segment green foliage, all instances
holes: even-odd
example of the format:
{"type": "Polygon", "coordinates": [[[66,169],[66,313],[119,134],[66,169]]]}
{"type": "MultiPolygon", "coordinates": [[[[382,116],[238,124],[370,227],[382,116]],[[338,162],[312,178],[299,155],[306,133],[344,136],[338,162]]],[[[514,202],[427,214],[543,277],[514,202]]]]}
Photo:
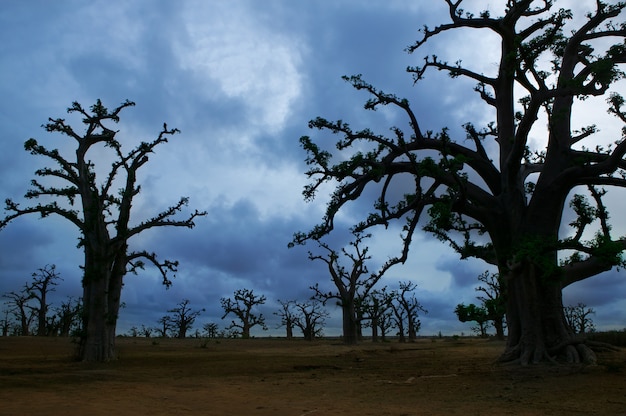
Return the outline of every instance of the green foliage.
{"type": "Polygon", "coordinates": [[[477,306],[478,305],[472,304],[467,305],[462,304],[458,304],[454,311],[460,321],[463,322],[474,321],[479,323],[483,323],[489,320],[488,316],[488,312],[486,308],[477,306]]]}

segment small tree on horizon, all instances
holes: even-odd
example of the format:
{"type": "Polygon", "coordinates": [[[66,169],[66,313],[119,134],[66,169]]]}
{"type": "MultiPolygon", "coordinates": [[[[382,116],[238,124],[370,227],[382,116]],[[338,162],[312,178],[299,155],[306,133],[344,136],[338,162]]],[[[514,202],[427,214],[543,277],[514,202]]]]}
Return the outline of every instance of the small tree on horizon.
{"type": "Polygon", "coordinates": [[[496,332],[496,337],[501,340],[505,339],[504,329],[506,310],[506,301],[504,295],[505,291],[504,282],[498,273],[490,273],[487,271],[478,276],[478,280],[484,284],[477,287],[476,291],[480,292],[484,295],[477,296],[486,310],[488,318],[491,322],[496,332]]]}
{"type": "Polygon", "coordinates": [[[281,301],[279,298],[278,302],[281,306],[281,308],[278,312],[274,312],[274,314],[281,318],[280,324],[278,324],[276,328],[280,328],[284,326],[286,329],[286,339],[293,339],[293,330],[295,323],[296,318],[295,313],[291,308],[295,305],[295,301],[281,301]]]}
{"type": "Polygon", "coordinates": [[[417,288],[417,284],[408,280],[407,282],[399,282],[399,288],[392,292],[391,308],[396,327],[398,328],[399,342],[415,342],[419,330],[421,326],[421,322],[419,319],[420,312],[427,313],[427,312],[415,296],[414,292],[417,288]]]}
{"type": "Polygon", "coordinates": [[[487,337],[487,329],[490,320],[488,312],[486,308],[472,304],[466,305],[461,303],[457,305],[454,311],[460,322],[476,322],[478,326],[472,328],[473,331],[483,338],[487,337]]]}
{"type": "Polygon", "coordinates": [[[27,291],[27,287],[25,286],[22,291],[18,292],[12,291],[6,293],[2,296],[8,299],[5,303],[18,322],[18,324],[15,329],[18,335],[27,336],[31,334],[31,325],[35,316],[35,314],[29,304],[33,296],[27,291]]]}
{"type": "Polygon", "coordinates": [[[325,319],[329,317],[328,312],[323,308],[323,304],[316,300],[311,300],[306,302],[295,302],[294,305],[297,311],[295,317],[294,325],[298,327],[302,332],[305,340],[310,341],[323,336],[323,328],[325,323],[325,319]]]}
{"type": "Polygon", "coordinates": [[[175,332],[177,338],[182,339],[186,337],[189,330],[191,330],[196,319],[206,309],[193,310],[189,307],[190,299],[184,299],[179,303],[178,303],[176,308],[168,310],[169,316],[170,318],[171,330],[175,332]]]}
{"type": "Polygon", "coordinates": [[[221,298],[220,301],[224,312],[222,319],[231,314],[235,315],[239,322],[232,320],[230,326],[225,330],[228,331],[235,329],[239,330],[241,337],[245,339],[250,338],[250,331],[254,326],[259,326],[265,331],[268,329],[265,323],[265,318],[262,313],[260,314],[253,313],[253,308],[264,304],[267,301],[265,295],[257,296],[253,293],[253,290],[245,289],[235,290],[233,299],[229,298],[221,298]]]}
{"type": "Polygon", "coordinates": [[[595,310],[591,308],[588,308],[586,304],[580,302],[575,305],[569,305],[564,307],[564,313],[570,328],[576,334],[584,334],[595,331],[595,326],[593,321],[591,315],[595,314],[595,310]]]}
{"type": "Polygon", "coordinates": [[[369,247],[362,247],[364,239],[371,237],[371,234],[353,233],[355,239],[349,243],[351,249],[341,248],[341,254],[352,263],[348,269],[340,263],[340,254],[327,244],[317,240],[318,245],[325,253],[325,255],[309,253],[309,259],[313,261],[320,260],[326,264],[332,280],[337,290],[336,292],[327,292],[321,290],[318,283],[310,287],[314,292],[313,298],[320,301],[325,305],[330,299],[336,299],[342,311],[342,317],[343,339],[345,344],[355,344],[359,341],[361,334],[361,314],[358,308],[359,300],[366,297],[387,270],[398,262],[394,259],[390,260],[382,266],[378,272],[370,274],[366,262],[372,258],[368,253],[369,247]]]}
{"type": "Polygon", "coordinates": [[[50,306],[47,302],[47,297],[49,293],[54,291],[57,284],[58,286],[58,280],[63,280],[56,271],[56,265],[45,265],[32,274],[32,281],[26,284],[25,289],[32,299],[37,300],[37,306],[31,307],[37,319],[37,328],[36,335],[41,336],[51,335],[52,330],[48,325],[47,319],[48,317],[48,310],[50,306]]]}

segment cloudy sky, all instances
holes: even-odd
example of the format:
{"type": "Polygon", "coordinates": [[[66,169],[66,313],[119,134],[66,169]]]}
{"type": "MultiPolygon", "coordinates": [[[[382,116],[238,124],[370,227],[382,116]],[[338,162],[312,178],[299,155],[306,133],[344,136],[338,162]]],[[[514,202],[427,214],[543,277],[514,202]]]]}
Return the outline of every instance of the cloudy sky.
{"type": "MultiPolygon", "coordinates": [[[[118,137],[128,151],[139,142],[155,139],[164,121],[182,132],[160,147],[140,172],[142,191],[133,208],[135,222],[148,218],[187,195],[192,208],[209,211],[194,229],[152,229],[131,242],[133,248],[156,251],[160,257],[181,261],[173,286],[167,291],[154,268],[126,278],[118,332],[123,333],[132,326],[151,325],[183,299],[189,299],[191,308],[206,308],[195,327],[211,321],[223,325],[219,299],[245,287],[269,298],[262,310],[274,335],[283,333],[276,328],[277,300],[306,300],[312,284],[332,288],[325,266],[308,260],[306,251],[316,246],[286,248],[295,231],[306,231],[322,219],[326,194],[312,203],[304,203],[301,192],[306,183],[304,154],[297,140],[308,133],[307,121],[317,116],[348,121],[355,127],[404,123],[396,114],[384,111],[374,114],[361,110],[367,96],[352,90],[340,76],[362,73],[365,79],[384,90],[411,99],[425,129],[438,130],[446,125],[457,133],[462,122],[487,122],[490,116],[476,102],[471,83],[452,82],[437,73],[415,88],[404,68],[420,64],[422,55],[434,53],[453,62],[459,59],[485,74],[496,69],[498,47],[484,33],[447,34],[413,57],[403,50],[417,39],[422,25],[434,26],[446,17],[444,1],[387,0],[383,1],[343,0],[297,1],[273,0],[219,0],[55,1],[33,0],[0,4],[0,74],[0,196],[21,201],[35,170],[46,163],[22,150],[24,141],[32,137],[49,148],[58,148],[71,158],[72,144],[61,136],[48,134],[40,127],[50,117],[66,117],[65,109],[75,100],[87,107],[100,98],[109,109],[129,98],[137,105],[122,112],[118,137]]],[[[395,287],[400,280],[418,283],[417,296],[429,313],[422,318],[422,334],[468,334],[470,325],[458,322],[453,312],[455,304],[475,302],[476,277],[488,268],[479,261],[460,261],[451,249],[423,234],[416,235],[408,263],[391,269],[380,284],[395,287]]],[[[81,294],[79,266],[82,260],[76,228],[58,218],[39,219],[34,216],[19,218],[0,233],[0,293],[20,289],[35,270],[53,263],[64,279],[53,296],[53,303],[81,294]]],[[[595,323],[600,328],[626,328],[626,285],[623,272],[612,271],[565,290],[565,304],[583,302],[596,310],[595,323]]],[[[378,231],[368,243],[373,258],[369,269],[374,270],[399,248],[398,230],[378,231]]],[[[614,141],[620,126],[606,114],[602,99],[580,113],[580,119],[609,124],[607,141],[614,141]]],[[[335,306],[328,305],[333,315],[325,333],[336,336],[341,326],[335,306]]],[[[596,3],[559,0],[558,5],[584,10],[596,3]]],[[[328,240],[338,248],[347,241],[340,233],[328,240]]],[[[340,226],[349,227],[355,218],[347,211],[340,226]]],[[[490,2],[492,13],[497,14],[505,1],[490,2]]],[[[614,209],[613,216],[619,223],[623,215],[614,209]]]]}

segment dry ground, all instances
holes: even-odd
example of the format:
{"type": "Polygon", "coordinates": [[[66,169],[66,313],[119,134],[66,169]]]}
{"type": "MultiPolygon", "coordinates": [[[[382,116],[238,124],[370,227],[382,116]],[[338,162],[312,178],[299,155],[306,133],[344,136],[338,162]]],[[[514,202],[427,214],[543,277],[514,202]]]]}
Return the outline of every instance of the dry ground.
{"type": "Polygon", "coordinates": [[[289,415],[293,416],[366,415],[626,415],[626,350],[601,354],[598,367],[544,366],[529,368],[503,367],[492,364],[504,347],[500,342],[464,339],[458,340],[425,339],[413,344],[384,343],[376,344],[365,342],[358,346],[344,346],[332,341],[307,342],[300,340],[265,339],[206,341],[197,339],[173,340],[130,338],[118,339],[119,360],[106,364],[86,364],[71,361],[73,346],[67,339],[0,337],[0,415],[83,415],[96,416],[151,415],[289,415]]]}

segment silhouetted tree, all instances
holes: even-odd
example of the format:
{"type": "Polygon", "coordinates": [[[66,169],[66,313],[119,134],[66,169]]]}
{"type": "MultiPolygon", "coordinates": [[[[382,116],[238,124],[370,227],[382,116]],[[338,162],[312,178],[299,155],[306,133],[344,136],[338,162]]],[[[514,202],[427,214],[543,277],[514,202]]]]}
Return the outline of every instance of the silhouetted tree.
{"type": "Polygon", "coordinates": [[[487,329],[489,320],[489,315],[487,309],[473,304],[466,305],[462,304],[458,304],[454,311],[460,322],[475,322],[479,325],[471,329],[482,337],[487,337],[487,329]]]}
{"type": "Polygon", "coordinates": [[[309,251],[309,260],[321,260],[326,264],[332,280],[337,290],[336,292],[326,292],[321,290],[318,283],[310,288],[314,291],[313,297],[325,304],[332,299],[337,299],[339,305],[342,309],[343,339],[345,344],[356,344],[360,337],[360,318],[357,306],[359,299],[366,296],[389,268],[397,262],[393,259],[384,264],[377,273],[370,273],[366,264],[371,257],[368,253],[369,248],[360,246],[364,239],[372,236],[369,234],[354,233],[355,240],[348,244],[353,248],[349,251],[342,247],[341,252],[351,263],[351,268],[347,269],[339,261],[339,253],[321,241],[317,240],[318,246],[324,250],[326,255],[315,255],[309,251]]]}
{"type": "Polygon", "coordinates": [[[371,327],[372,335],[372,342],[378,342],[379,332],[382,341],[385,341],[387,331],[393,326],[392,317],[391,305],[393,301],[393,293],[387,293],[387,286],[381,289],[370,292],[365,298],[360,300],[358,307],[363,312],[363,316],[367,321],[367,326],[371,327]]]}
{"type": "MultiPolygon", "coordinates": [[[[6,209],[9,213],[0,223],[0,229],[16,218],[26,214],[36,213],[44,217],[54,214],[64,218],[77,227],[81,234],[80,246],[84,249],[83,304],[83,322],[79,353],[80,358],[85,361],[107,361],[115,357],[115,331],[120,305],[120,299],[124,276],[130,271],[134,273],[144,266],[143,260],[153,263],[161,273],[164,285],[171,285],[167,273],[176,271],[178,263],[167,260],[160,262],[154,253],[143,251],[130,251],[128,246],[131,238],[151,228],[169,226],[193,228],[195,218],[206,213],[196,211],[183,220],[172,219],[187,205],[188,198],[181,198],[179,202],[153,217],[131,226],[131,209],[134,198],[141,190],[136,183],[138,170],[148,162],[148,156],[160,144],[176,133],[178,129],[168,129],[166,123],[154,141],[143,142],[127,154],[122,153],[121,143],[116,139],[117,131],[111,129],[108,123],[118,123],[121,110],[135,105],[128,100],[111,112],[98,100],[88,111],[75,101],[67,112],[80,115],[85,126],[84,134],[80,134],[62,118],[51,119],[44,126],[47,132],[60,133],[75,141],[76,145],[75,159],[66,158],[56,149],[50,150],[31,138],[25,142],[24,148],[31,154],[48,158],[56,166],[38,169],[34,174],[43,178],[57,180],[64,184],[59,187],[33,180],[31,189],[25,195],[26,199],[50,198],[54,201],[23,208],[11,199],[6,200],[6,209]],[[96,167],[88,157],[90,151],[101,151],[100,146],[112,150],[116,158],[109,173],[101,184],[96,182],[96,167]],[[75,206],[77,200],[80,205],[78,210],[75,206]],[[124,173],[124,178],[118,179],[124,173]]],[[[97,159],[102,159],[102,155],[98,154],[97,159]]]]}
{"type": "Polygon", "coordinates": [[[32,296],[26,289],[26,286],[22,291],[18,292],[12,291],[4,294],[3,297],[8,299],[5,303],[11,312],[19,323],[17,334],[25,336],[30,335],[30,328],[35,315],[29,306],[32,296]]]}
{"type": "Polygon", "coordinates": [[[477,297],[482,303],[487,312],[487,316],[496,331],[496,337],[501,340],[504,340],[504,323],[506,312],[506,301],[504,297],[504,282],[498,273],[490,273],[487,271],[478,276],[478,280],[483,283],[476,290],[484,294],[477,297]]]}
{"type": "Polygon", "coordinates": [[[3,317],[0,321],[0,330],[2,334],[3,338],[9,335],[9,331],[11,327],[12,322],[9,318],[10,313],[11,313],[9,309],[4,309],[2,312],[3,317]]]}
{"type": "Polygon", "coordinates": [[[187,299],[183,299],[176,307],[168,311],[170,315],[171,330],[175,332],[177,338],[181,339],[185,338],[187,333],[192,327],[196,319],[205,309],[197,310],[192,310],[189,306],[190,301],[187,299]]]}
{"type": "MultiPolygon", "coordinates": [[[[296,234],[295,243],[322,238],[333,229],[336,215],[354,201],[374,196],[372,211],[355,226],[357,232],[379,225],[387,227],[392,221],[404,221],[402,259],[406,259],[414,232],[420,225],[451,246],[464,258],[475,257],[497,266],[499,275],[508,282],[506,288],[508,337],[501,361],[529,364],[559,356],[576,361],[595,362],[595,354],[571,334],[563,313],[562,288],[622,264],[626,239],[613,237],[604,200],[605,188],[626,188],[626,139],[618,131],[603,144],[584,145],[597,130],[597,126],[575,126],[572,116],[586,98],[605,96],[613,84],[625,76],[618,65],[626,63],[624,2],[584,2],[595,9],[573,24],[571,10],[555,9],[553,1],[520,0],[499,2],[502,13],[494,17],[489,11],[471,13],[463,0],[443,0],[449,11],[449,20],[433,28],[423,27],[421,38],[406,49],[412,54],[447,32],[480,30],[485,39],[499,39],[497,64],[492,75],[474,70],[463,62],[449,63],[432,54],[425,58],[422,65],[407,68],[418,85],[434,70],[477,83],[474,89],[485,106],[479,117],[493,117],[492,121],[478,127],[468,121],[461,136],[445,127],[437,133],[425,129],[420,119],[431,120],[411,107],[408,100],[379,90],[359,76],[344,77],[354,88],[370,93],[364,108],[372,110],[387,106],[387,112],[398,110],[408,121],[404,127],[393,126],[386,135],[369,128],[353,130],[345,121],[329,121],[319,116],[308,125],[338,137],[339,161],[305,135],[300,141],[307,153],[308,175],[314,181],[303,190],[307,201],[329,182],[337,183],[322,223],[309,232],[296,234]],[[562,223],[569,196],[574,195],[570,207],[577,218],[571,224],[571,231],[562,223]],[[545,140],[530,140],[546,128],[545,140]]],[[[608,95],[608,111],[626,124],[623,97],[614,92],[608,95]]],[[[461,37],[459,45],[474,48],[479,60],[484,45],[465,44],[461,37]]]]}
{"type": "Polygon", "coordinates": [[[155,329],[161,338],[166,338],[168,337],[170,332],[174,329],[174,325],[172,321],[172,317],[168,315],[164,315],[157,321],[159,325],[158,327],[155,327],[155,329]]]}
{"type": "Polygon", "coordinates": [[[66,301],[61,303],[60,307],[56,308],[56,315],[58,318],[57,322],[58,330],[58,336],[67,337],[74,333],[80,333],[82,322],[81,316],[82,308],[82,298],[75,299],[70,296],[66,301]]]}
{"type": "Polygon", "coordinates": [[[62,280],[60,276],[56,271],[56,265],[47,265],[32,274],[32,281],[26,284],[26,290],[32,299],[37,300],[37,305],[31,307],[37,319],[37,336],[45,336],[50,334],[52,328],[48,328],[47,321],[48,310],[50,305],[47,302],[47,295],[51,292],[55,290],[54,286],[58,285],[58,280],[62,280]]]}
{"type": "Polygon", "coordinates": [[[595,326],[590,315],[595,314],[595,312],[592,308],[588,308],[586,304],[582,303],[578,303],[577,305],[564,306],[564,313],[570,328],[576,334],[583,334],[595,331],[595,326]]]}
{"type": "Polygon", "coordinates": [[[243,289],[239,289],[234,292],[234,300],[230,298],[221,298],[220,302],[224,311],[223,320],[228,314],[233,314],[238,318],[239,322],[233,320],[227,330],[237,329],[240,330],[241,337],[246,339],[250,337],[250,330],[255,326],[259,325],[263,330],[267,330],[263,314],[256,314],[251,311],[255,307],[264,304],[267,298],[263,295],[259,296],[254,295],[253,290],[243,289]]]}
{"type": "Polygon", "coordinates": [[[144,337],[146,338],[150,338],[152,333],[154,330],[154,328],[152,327],[146,327],[146,326],[142,324],[141,327],[138,332],[139,335],[144,337]]]}
{"type": "Polygon", "coordinates": [[[277,312],[273,313],[281,318],[280,324],[276,328],[285,327],[286,329],[286,339],[293,339],[293,328],[295,324],[295,320],[296,318],[292,309],[295,304],[295,301],[284,301],[278,300],[278,302],[281,306],[281,309],[277,312]]]}
{"type": "Polygon", "coordinates": [[[398,329],[399,341],[404,343],[407,339],[405,333],[405,327],[409,342],[415,342],[417,335],[422,323],[419,319],[419,312],[427,313],[415,296],[414,292],[417,288],[417,284],[410,282],[399,282],[399,289],[393,291],[392,296],[392,301],[390,305],[395,319],[395,325],[398,329]]]}
{"type": "Polygon", "coordinates": [[[210,322],[212,323],[207,323],[203,325],[203,329],[205,333],[208,338],[215,338],[218,336],[218,332],[219,328],[218,324],[214,323],[210,322]]]}
{"type": "Polygon", "coordinates": [[[323,327],[325,323],[325,319],[329,316],[328,312],[323,308],[323,304],[315,300],[313,300],[306,302],[295,302],[294,305],[296,312],[294,324],[302,331],[305,340],[312,341],[316,338],[323,336],[323,327]]]}

